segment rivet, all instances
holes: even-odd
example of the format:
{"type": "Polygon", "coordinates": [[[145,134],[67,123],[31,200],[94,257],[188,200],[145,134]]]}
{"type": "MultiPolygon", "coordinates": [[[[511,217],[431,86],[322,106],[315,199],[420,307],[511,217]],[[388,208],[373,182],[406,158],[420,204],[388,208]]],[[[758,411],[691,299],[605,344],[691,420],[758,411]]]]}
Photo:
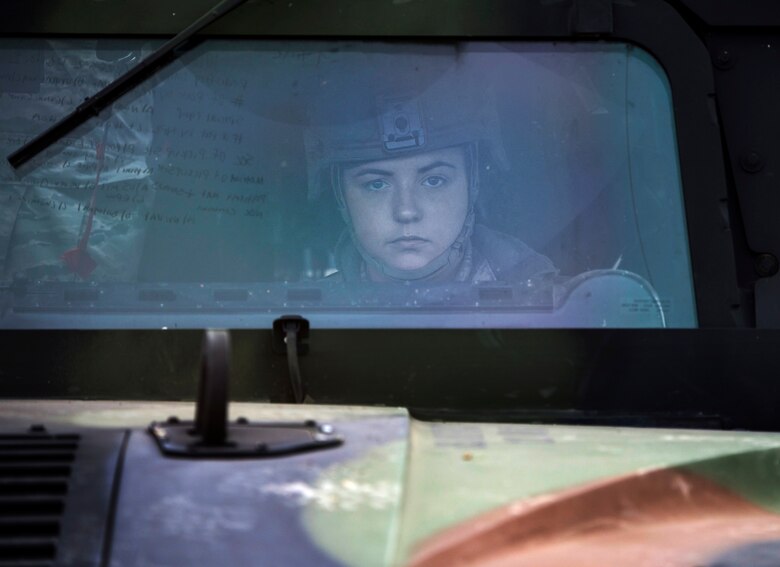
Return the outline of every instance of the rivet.
{"type": "Polygon", "coordinates": [[[772,254],[766,253],[757,255],[755,262],[755,269],[757,274],[762,277],[770,277],[776,275],[780,266],[777,257],[772,254]]]}
{"type": "Polygon", "coordinates": [[[319,431],[324,434],[328,435],[332,434],[334,430],[332,426],[328,424],[323,424],[319,426],[319,431]]]}
{"type": "Polygon", "coordinates": [[[743,170],[749,173],[758,173],[764,166],[764,161],[762,156],[758,152],[751,150],[744,154],[740,159],[740,164],[743,170]]]}
{"type": "Polygon", "coordinates": [[[715,55],[714,59],[714,63],[716,67],[722,70],[726,70],[731,68],[734,66],[735,60],[734,56],[730,51],[726,49],[722,49],[715,55]]]}

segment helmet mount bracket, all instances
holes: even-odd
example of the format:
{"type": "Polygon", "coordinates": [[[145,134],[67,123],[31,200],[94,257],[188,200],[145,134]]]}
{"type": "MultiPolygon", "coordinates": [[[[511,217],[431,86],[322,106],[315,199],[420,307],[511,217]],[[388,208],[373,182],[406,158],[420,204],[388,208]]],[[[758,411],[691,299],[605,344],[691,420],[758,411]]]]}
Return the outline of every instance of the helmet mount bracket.
{"type": "Polygon", "coordinates": [[[426,141],[423,116],[418,102],[411,98],[395,98],[378,102],[381,110],[379,114],[379,124],[383,148],[388,151],[407,150],[424,146],[426,141]]]}

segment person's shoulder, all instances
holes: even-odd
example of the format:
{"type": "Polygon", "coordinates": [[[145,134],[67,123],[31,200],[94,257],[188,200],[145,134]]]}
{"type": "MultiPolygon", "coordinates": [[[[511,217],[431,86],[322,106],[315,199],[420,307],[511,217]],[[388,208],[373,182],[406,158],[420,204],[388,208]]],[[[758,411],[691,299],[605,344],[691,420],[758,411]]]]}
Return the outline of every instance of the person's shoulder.
{"type": "Polygon", "coordinates": [[[557,271],[552,261],[544,255],[537,252],[517,237],[477,224],[474,230],[472,242],[480,255],[486,259],[498,280],[513,281],[530,278],[544,274],[554,275],[557,271]]]}

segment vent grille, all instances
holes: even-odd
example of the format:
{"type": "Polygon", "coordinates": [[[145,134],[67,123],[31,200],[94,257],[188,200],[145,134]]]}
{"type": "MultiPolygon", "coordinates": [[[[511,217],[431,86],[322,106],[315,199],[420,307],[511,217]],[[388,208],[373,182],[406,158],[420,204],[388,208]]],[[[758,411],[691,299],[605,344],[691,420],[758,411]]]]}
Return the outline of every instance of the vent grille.
{"type": "Polygon", "coordinates": [[[54,564],[61,527],[61,519],[69,486],[72,464],[75,458],[79,443],[79,435],[51,434],[41,426],[33,426],[28,434],[0,434],[0,567],[50,567],[54,564]]]}

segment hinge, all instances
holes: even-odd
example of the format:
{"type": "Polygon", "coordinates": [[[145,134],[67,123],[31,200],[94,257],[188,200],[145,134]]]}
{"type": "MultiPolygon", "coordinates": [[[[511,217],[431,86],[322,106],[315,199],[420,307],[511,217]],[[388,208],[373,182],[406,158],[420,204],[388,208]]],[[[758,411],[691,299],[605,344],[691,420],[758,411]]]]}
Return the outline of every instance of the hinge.
{"type": "Polygon", "coordinates": [[[228,422],[228,394],[230,347],[229,334],[224,330],[210,330],[205,333],[202,351],[201,375],[195,417],[195,421],[184,421],[172,416],[166,422],[153,422],[148,428],[165,456],[196,458],[254,458],[267,457],[338,446],[344,442],[330,425],[309,420],[298,422],[253,423],[242,417],[232,423],[228,422]]]}

